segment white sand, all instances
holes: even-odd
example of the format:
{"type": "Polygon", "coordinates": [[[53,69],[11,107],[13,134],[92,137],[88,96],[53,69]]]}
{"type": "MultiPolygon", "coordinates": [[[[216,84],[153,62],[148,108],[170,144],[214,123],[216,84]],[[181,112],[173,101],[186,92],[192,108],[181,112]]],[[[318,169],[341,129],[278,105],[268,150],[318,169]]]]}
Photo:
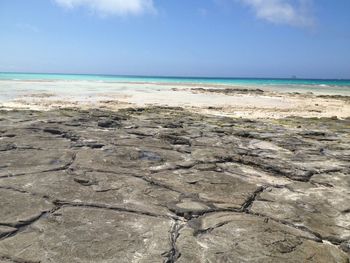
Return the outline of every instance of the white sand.
{"type": "Polygon", "coordinates": [[[262,95],[250,94],[239,94],[229,95],[217,93],[197,92],[192,91],[193,86],[185,85],[176,85],[117,83],[105,83],[74,81],[67,82],[61,81],[50,82],[36,81],[0,81],[0,106],[7,108],[24,108],[42,110],[47,110],[59,107],[79,107],[83,108],[100,107],[114,110],[131,106],[140,107],[152,105],[171,106],[180,106],[196,112],[240,117],[257,118],[280,118],[292,115],[306,117],[329,117],[336,116],[340,118],[350,117],[350,99],[322,98],[308,94],[296,95],[274,92],[266,92],[262,95]]]}

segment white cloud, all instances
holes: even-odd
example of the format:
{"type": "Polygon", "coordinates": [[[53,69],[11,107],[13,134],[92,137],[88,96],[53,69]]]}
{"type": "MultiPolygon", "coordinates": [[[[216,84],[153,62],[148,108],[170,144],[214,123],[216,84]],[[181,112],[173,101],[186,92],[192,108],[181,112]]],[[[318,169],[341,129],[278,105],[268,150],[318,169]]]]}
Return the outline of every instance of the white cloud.
{"type": "Polygon", "coordinates": [[[311,0],[251,0],[239,0],[253,9],[257,17],[272,23],[279,24],[286,24],[296,26],[306,26],[308,27],[314,25],[314,19],[310,12],[311,0]]]}
{"type": "Polygon", "coordinates": [[[93,12],[103,16],[117,15],[118,16],[133,15],[137,15],[142,14],[148,12],[155,12],[155,8],[152,0],[54,0],[57,4],[63,7],[71,9],[81,7],[87,8],[93,12]]]}

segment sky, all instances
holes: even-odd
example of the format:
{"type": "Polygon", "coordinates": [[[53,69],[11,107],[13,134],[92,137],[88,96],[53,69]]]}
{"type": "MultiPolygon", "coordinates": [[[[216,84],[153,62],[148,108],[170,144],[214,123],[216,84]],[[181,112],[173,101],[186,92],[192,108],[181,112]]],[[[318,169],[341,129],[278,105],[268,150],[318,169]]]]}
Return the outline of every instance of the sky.
{"type": "Polygon", "coordinates": [[[168,76],[245,77],[263,77],[286,78],[293,76],[304,78],[350,78],[350,0],[344,0],[24,0],[0,0],[0,71],[5,72],[76,73],[97,74],[168,76]]]}

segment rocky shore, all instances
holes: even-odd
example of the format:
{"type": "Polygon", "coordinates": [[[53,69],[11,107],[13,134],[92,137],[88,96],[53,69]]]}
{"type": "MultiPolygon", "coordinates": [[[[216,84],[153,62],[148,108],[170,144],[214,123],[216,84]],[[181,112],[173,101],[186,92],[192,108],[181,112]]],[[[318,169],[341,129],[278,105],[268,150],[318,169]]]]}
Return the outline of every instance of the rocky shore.
{"type": "Polygon", "coordinates": [[[350,118],[290,118],[257,120],[197,114],[177,107],[122,108],[118,111],[70,109],[59,109],[48,111],[16,110],[0,111],[0,262],[168,262],[306,262],[329,263],[350,262],[350,118]]]}

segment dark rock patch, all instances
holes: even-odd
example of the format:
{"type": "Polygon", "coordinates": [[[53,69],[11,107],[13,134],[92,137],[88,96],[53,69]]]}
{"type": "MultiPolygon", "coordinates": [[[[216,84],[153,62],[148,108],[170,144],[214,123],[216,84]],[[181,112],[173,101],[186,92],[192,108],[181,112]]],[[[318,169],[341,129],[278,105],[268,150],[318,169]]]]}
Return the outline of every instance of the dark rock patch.
{"type": "Polygon", "coordinates": [[[120,122],[119,121],[107,119],[108,120],[102,120],[98,121],[98,126],[104,128],[117,128],[121,126],[120,122]]]}
{"type": "Polygon", "coordinates": [[[139,154],[139,159],[142,160],[158,162],[163,160],[161,156],[158,154],[153,152],[147,151],[140,151],[139,154]]]}

